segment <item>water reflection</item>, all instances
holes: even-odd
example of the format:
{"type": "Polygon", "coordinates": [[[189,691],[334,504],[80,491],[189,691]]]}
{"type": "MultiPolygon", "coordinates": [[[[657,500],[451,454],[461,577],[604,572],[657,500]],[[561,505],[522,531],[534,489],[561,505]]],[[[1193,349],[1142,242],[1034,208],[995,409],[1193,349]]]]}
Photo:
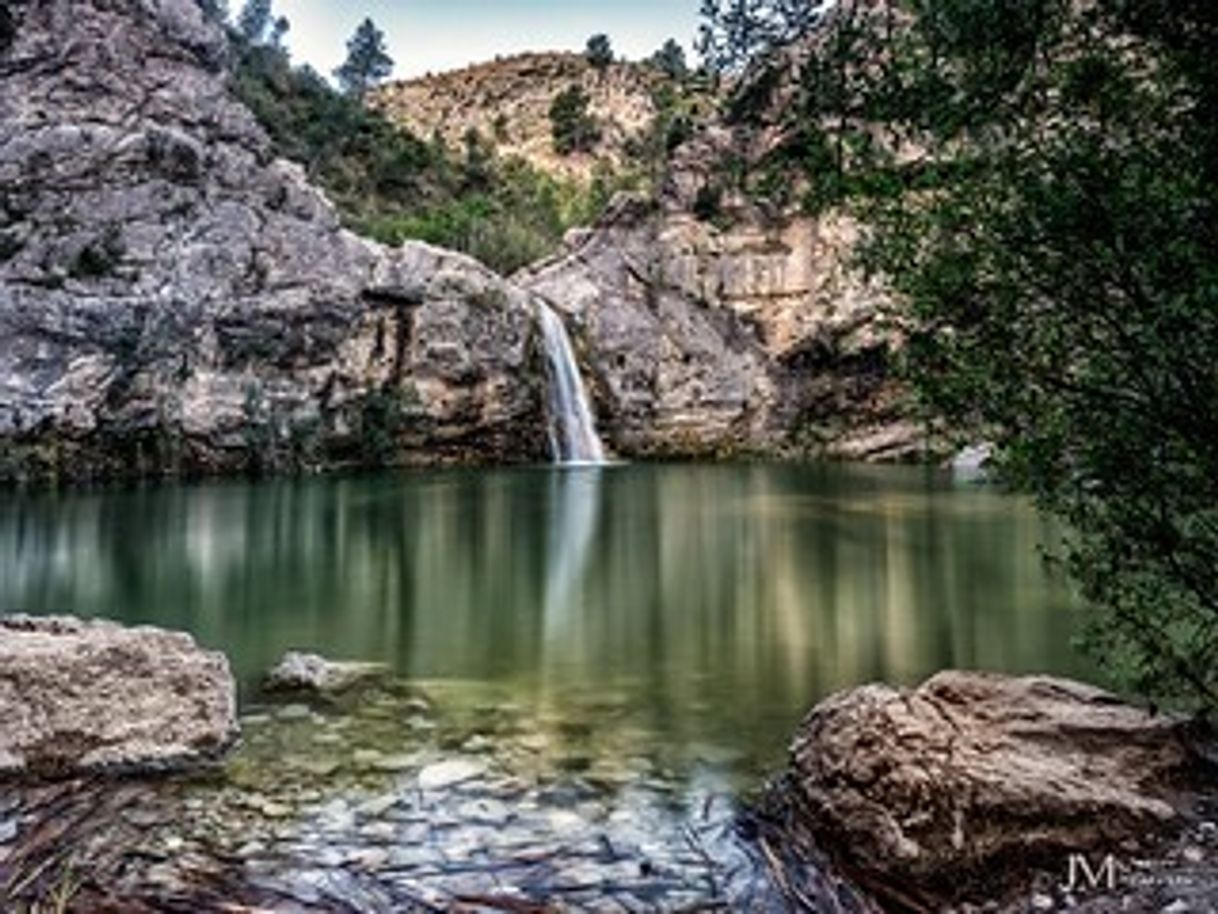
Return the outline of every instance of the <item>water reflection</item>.
{"type": "Polygon", "coordinates": [[[832,689],[874,678],[911,680],[944,666],[1079,672],[1081,664],[1070,649],[1069,595],[1046,575],[1036,548],[1050,533],[1035,513],[1019,501],[910,470],[795,466],[631,466],[589,470],[461,471],[66,495],[5,495],[0,502],[0,607],[35,612],[68,611],[191,629],[205,642],[228,651],[241,675],[251,679],[291,646],[334,655],[388,660],[408,676],[499,682],[540,713],[557,704],[622,695],[634,711],[618,725],[646,727],[675,742],[778,747],[805,707],[832,689]]]}

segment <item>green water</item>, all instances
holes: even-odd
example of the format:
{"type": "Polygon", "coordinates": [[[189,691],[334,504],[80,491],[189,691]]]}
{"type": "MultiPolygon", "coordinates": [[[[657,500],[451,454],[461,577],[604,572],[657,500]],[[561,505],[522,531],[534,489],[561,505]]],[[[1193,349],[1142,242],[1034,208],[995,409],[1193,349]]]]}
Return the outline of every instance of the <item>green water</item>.
{"type": "Polygon", "coordinates": [[[1075,621],[1066,587],[1050,578],[1036,549],[1052,532],[1028,505],[989,489],[963,485],[924,470],[827,466],[632,465],[595,470],[455,471],[62,494],[7,494],[0,498],[0,607],[7,611],[68,612],[187,629],[207,645],[224,650],[247,687],[288,648],[315,650],[331,657],[388,660],[405,677],[467,685],[543,717],[579,708],[593,728],[641,733],[670,747],[694,746],[765,759],[777,758],[803,711],[831,690],[875,679],[910,682],[943,667],[1086,673],[1069,643],[1075,621]]]}

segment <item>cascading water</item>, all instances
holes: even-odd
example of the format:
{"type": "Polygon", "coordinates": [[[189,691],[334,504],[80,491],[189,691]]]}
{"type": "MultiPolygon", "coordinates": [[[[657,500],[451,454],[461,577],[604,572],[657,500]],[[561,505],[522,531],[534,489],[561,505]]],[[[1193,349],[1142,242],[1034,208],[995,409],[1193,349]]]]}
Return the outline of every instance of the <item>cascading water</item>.
{"type": "Polygon", "coordinates": [[[566,464],[601,464],[605,462],[605,449],[596,429],[584,384],[577,365],[569,336],[562,321],[554,311],[543,303],[538,303],[539,319],[549,366],[550,386],[550,437],[552,454],[556,462],[566,464]]]}

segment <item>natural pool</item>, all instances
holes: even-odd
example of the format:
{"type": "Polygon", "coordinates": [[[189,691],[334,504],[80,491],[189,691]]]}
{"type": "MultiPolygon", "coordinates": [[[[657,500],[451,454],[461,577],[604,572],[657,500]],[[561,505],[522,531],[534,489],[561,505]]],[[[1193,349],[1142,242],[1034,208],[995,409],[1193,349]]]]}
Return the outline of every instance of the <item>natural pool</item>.
{"type": "Polygon", "coordinates": [[[804,465],[671,465],[404,472],[362,477],[5,496],[0,502],[0,608],[40,613],[61,611],[185,629],[231,658],[247,697],[246,741],[222,774],[149,796],[141,834],[164,857],[188,859],[183,849],[224,847],[297,910],[395,910],[510,895],[588,910],[658,910],[721,901],[747,908],[749,855],[731,831],[735,798],[777,765],[802,712],[833,689],[878,679],[911,683],[945,666],[1089,674],[1069,644],[1074,624],[1069,592],[1047,572],[1038,551],[1052,531],[1024,502],[923,469],[804,465]],[[288,648],[392,664],[398,685],[346,709],[261,706],[256,681],[288,648]]]}

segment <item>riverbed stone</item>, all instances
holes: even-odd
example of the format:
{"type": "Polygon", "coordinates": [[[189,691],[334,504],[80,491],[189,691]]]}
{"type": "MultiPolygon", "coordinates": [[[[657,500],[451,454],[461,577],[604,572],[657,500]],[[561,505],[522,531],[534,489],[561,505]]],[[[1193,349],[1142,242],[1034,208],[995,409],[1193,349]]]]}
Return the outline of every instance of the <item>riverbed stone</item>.
{"type": "Polygon", "coordinates": [[[833,696],[816,707],[805,720],[792,747],[789,786],[801,823],[879,897],[914,899],[930,907],[968,896],[990,897],[1009,879],[1024,878],[1036,862],[1055,867],[1070,852],[1107,852],[1178,823],[1177,790],[1196,772],[1185,722],[1170,716],[1152,716],[1099,689],[1072,681],[1040,676],[1017,678],[982,673],[944,672],[912,690],[873,684],[833,696]]]}
{"type": "Polygon", "coordinates": [[[424,768],[418,775],[418,786],[424,790],[439,790],[455,786],[478,778],[486,773],[487,767],[484,762],[474,759],[453,758],[431,764],[424,768]]]}
{"type": "Polygon", "coordinates": [[[127,628],[108,621],[83,621],[72,617],[0,617],[0,775],[60,776],[88,772],[148,771],[183,768],[217,759],[238,736],[234,680],[224,655],[201,649],[189,635],[147,627],[127,628]]]}
{"type": "Polygon", "coordinates": [[[389,673],[388,667],[383,663],[331,660],[316,654],[289,651],[266,675],[263,682],[263,689],[269,692],[303,693],[322,698],[336,697],[355,688],[383,680],[389,673]]]}

